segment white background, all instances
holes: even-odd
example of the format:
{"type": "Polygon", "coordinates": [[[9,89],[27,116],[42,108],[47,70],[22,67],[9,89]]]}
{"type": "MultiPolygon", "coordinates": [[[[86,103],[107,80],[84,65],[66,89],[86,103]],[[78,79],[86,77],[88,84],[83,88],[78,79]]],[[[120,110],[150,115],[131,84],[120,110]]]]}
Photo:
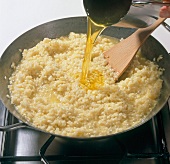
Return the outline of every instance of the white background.
{"type": "MultiPolygon", "coordinates": [[[[0,57],[4,51],[11,42],[23,33],[32,28],[40,24],[57,19],[68,17],[79,16],[84,16],[86,15],[83,7],[83,0],[0,0],[0,57]]],[[[153,36],[161,42],[167,50],[169,53],[170,51],[170,32],[169,32],[162,27],[159,27],[153,34],[153,36]]],[[[166,22],[170,24],[170,20],[169,18],[166,22]]]]}

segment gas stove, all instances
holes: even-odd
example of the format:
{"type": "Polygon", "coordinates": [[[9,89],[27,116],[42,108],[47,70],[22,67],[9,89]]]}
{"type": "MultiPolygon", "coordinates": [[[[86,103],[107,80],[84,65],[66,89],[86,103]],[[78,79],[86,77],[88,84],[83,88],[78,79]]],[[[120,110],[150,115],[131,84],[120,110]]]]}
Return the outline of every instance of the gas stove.
{"type": "Polygon", "coordinates": [[[170,164],[170,111],[169,104],[170,106],[170,101],[165,104],[165,105],[161,111],[154,117],[149,121],[143,125],[117,137],[113,137],[101,139],[96,142],[90,140],[84,141],[85,140],[76,141],[71,139],[66,142],[65,139],[53,136],[51,136],[48,134],[34,130],[30,128],[13,128],[12,126],[21,122],[11,115],[1,102],[0,103],[0,161],[2,164],[11,163],[18,164],[20,163],[25,164],[30,163],[28,164],[52,163],[62,164],[71,163],[85,163],[112,164],[110,163],[133,164],[131,163],[139,164],[143,163],[148,164],[170,164]]]}

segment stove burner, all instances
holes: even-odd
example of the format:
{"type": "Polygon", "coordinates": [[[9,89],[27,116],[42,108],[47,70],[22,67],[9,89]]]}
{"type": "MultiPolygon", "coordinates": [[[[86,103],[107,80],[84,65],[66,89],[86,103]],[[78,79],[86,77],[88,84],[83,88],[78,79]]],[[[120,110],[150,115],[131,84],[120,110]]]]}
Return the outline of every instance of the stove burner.
{"type": "Polygon", "coordinates": [[[39,164],[42,160],[45,164],[52,163],[60,162],[67,163],[65,162],[74,163],[89,163],[87,164],[94,163],[105,163],[109,164],[118,163],[124,164],[131,163],[144,163],[148,164],[152,163],[159,164],[165,163],[170,164],[170,155],[169,151],[170,147],[170,112],[168,102],[165,106],[156,116],[149,121],[143,125],[127,133],[124,133],[116,137],[102,139],[94,142],[93,140],[84,141],[84,140],[77,141],[77,140],[61,138],[53,136],[31,129],[24,128],[24,124],[22,123],[12,116],[0,102],[0,123],[0,162],[3,163],[11,162],[17,163],[25,161],[30,163],[39,164]],[[23,127],[18,129],[18,126],[23,127]]]}
{"type": "MultiPolygon", "coordinates": [[[[126,147],[115,137],[113,138],[102,139],[95,141],[94,140],[88,141],[74,141],[66,142],[63,140],[65,143],[62,144],[63,147],[64,145],[64,152],[61,154],[65,154],[63,155],[58,156],[59,161],[60,160],[62,160],[66,159],[71,161],[74,160],[92,160],[108,160],[108,159],[116,161],[116,163],[118,163],[123,159],[127,152],[126,151],[126,147]]],[[[40,150],[40,155],[44,163],[47,164],[49,163],[45,156],[45,153],[47,149],[53,141],[55,138],[55,136],[51,136],[45,143],[40,150]]]]}

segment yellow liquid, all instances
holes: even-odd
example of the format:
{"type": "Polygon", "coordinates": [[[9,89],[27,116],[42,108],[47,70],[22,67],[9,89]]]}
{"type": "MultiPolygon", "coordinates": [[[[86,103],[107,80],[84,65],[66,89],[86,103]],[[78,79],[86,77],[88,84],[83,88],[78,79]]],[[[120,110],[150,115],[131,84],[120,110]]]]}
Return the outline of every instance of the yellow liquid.
{"type": "Polygon", "coordinates": [[[93,70],[92,72],[89,72],[88,77],[83,81],[81,81],[82,88],[83,87],[91,90],[95,90],[99,88],[99,87],[104,85],[104,78],[102,74],[102,73],[97,70],[93,70]]]}
{"type": "Polygon", "coordinates": [[[99,25],[95,23],[88,17],[88,28],[87,39],[85,53],[83,62],[82,67],[82,73],[80,82],[89,89],[97,89],[97,85],[98,87],[104,84],[104,81],[102,73],[96,70],[90,73],[89,74],[89,70],[91,59],[91,52],[95,41],[99,35],[105,28],[105,26],[101,25],[99,25]]]}
{"type": "Polygon", "coordinates": [[[96,86],[100,86],[104,84],[104,81],[102,73],[95,70],[95,74],[93,73],[89,73],[89,69],[91,60],[91,53],[93,46],[94,43],[99,34],[107,27],[118,22],[121,18],[125,16],[129,9],[131,4],[131,0],[83,0],[84,7],[86,11],[88,18],[88,27],[87,38],[85,54],[83,63],[82,68],[82,74],[80,82],[89,89],[97,89],[96,86]],[[95,75],[95,78],[92,77],[95,75]]]}

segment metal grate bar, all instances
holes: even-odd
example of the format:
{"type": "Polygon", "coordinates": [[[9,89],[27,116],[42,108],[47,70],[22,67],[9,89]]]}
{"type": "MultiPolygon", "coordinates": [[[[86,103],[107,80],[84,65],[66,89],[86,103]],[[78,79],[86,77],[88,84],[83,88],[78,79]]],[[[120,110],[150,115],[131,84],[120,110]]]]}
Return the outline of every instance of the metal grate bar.
{"type": "Polygon", "coordinates": [[[135,154],[134,153],[132,154],[128,153],[127,156],[127,158],[158,158],[156,159],[161,158],[166,159],[170,158],[170,154],[168,153],[149,153],[135,154]]]}
{"type": "MultiPolygon", "coordinates": [[[[46,158],[49,161],[72,161],[77,160],[81,161],[92,160],[115,160],[120,158],[112,155],[108,155],[92,156],[77,156],[59,155],[47,155],[46,158]]],[[[12,161],[10,162],[23,161],[41,161],[41,157],[39,156],[10,156],[6,156],[4,157],[0,157],[0,162],[7,162],[12,161]]],[[[153,159],[151,158],[160,159],[167,159],[169,162],[168,158],[170,158],[170,154],[166,154],[152,153],[143,154],[145,153],[141,154],[127,154],[126,158],[133,158],[138,159],[142,158],[153,159]]]]}

